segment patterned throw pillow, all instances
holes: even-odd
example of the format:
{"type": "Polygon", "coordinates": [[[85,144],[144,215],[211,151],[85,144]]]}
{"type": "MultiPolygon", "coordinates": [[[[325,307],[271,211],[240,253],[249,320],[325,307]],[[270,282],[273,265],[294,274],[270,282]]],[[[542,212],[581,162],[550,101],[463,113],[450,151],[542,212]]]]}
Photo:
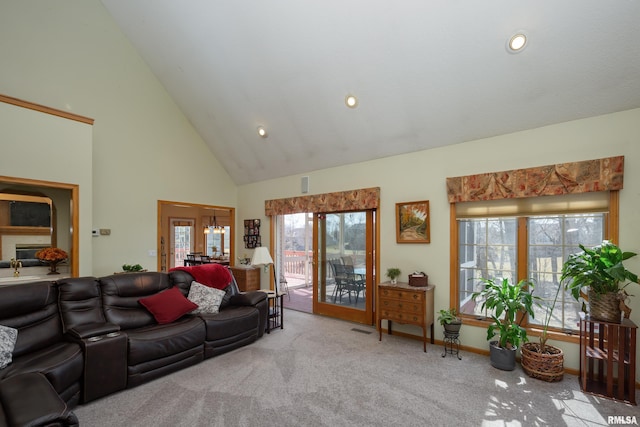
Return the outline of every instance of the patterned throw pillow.
{"type": "Polygon", "coordinates": [[[218,289],[206,286],[195,281],[192,281],[188,297],[189,300],[198,305],[198,308],[191,313],[196,314],[215,314],[219,312],[220,306],[225,295],[225,291],[218,289]]]}
{"type": "Polygon", "coordinates": [[[7,366],[12,362],[12,354],[17,338],[18,330],[10,327],[0,325],[0,369],[3,369],[7,366]]]}

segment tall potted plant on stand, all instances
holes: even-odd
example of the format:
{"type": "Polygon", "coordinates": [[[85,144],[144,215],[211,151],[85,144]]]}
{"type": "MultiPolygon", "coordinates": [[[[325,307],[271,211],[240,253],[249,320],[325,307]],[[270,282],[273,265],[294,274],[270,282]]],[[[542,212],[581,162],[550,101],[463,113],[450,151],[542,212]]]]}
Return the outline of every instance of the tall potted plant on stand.
{"type": "Polygon", "coordinates": [[[629,282],[638,282],[638,275],[627,270],[623,264],[624,261],[637,255],[636,253],[622,251],[617,245],[605,240],[602,244],[589,249],[579,244],[582,252],[571,254],[563,265],[562,272],[562,280],[569,279],[565,289],[570,290],[573,297],[577,300],[582,297],[589,301],[589,313],[591,318],[620,324],[621,318],[621,307],[625,307],[624,300],[627,295],[624,289],[629,282]],[[582,290],[587,289],[586,295],[582,290]]]}
{"type": "Polygon", "coordinates": [[[527,340],[527,331],[520,325],[523,319],[522,312],[527,312],[532,318],[534,314],[533,309],[534,297],[532,293],[533,283],[526,280],[521,280],[516,284],[512,284],[505,278],[499,283],[492,279],[480,279],[484,285],[482,289],[471,296],[474,301],[483,300],[481,310],[488,309],[494,311],[491,315],[493,322],[487,328],[487,339],[490,343],[490,360],[493,367],[503,370],[514,370],[516,363],[516,352],[518,347],[527,340]],[[498,340],[490,340],[497,335],[499,336],[498,340]]]}

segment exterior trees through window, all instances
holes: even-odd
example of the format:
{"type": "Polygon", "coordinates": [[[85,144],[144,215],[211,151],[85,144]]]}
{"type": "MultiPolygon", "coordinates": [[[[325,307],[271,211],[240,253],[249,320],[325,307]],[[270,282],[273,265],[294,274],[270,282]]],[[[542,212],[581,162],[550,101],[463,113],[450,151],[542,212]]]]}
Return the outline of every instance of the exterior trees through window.
{"type": "MultiPolygon", "coordinates": [[[[535,285],[534,294],[541,298],[539,307],[535,308],[535,319],[527,319],[532,325],[542,324],[547,309],[552,304],[559,286],[562,266],[569,254],[581,251],[578,244],[593,246],[599,244],[606,236],[606,213],[574,213],[570,214],[524,215],[514,217],[474,218],[457,219],[458,235],[458,258],[459,262],[458,281],[459,313],[485,319],[490,313],[480,311],[481,302],[474,302],[471,298],[472,293],[480,289],[482,278],[497,279],[507,278],[514,284],[523,279],[531,280],[535,285]]],[[[560,330],[574,330],[578,328],[580,306],[568,292],[562,291],[554,309],[550,327],[560,330]]]]}

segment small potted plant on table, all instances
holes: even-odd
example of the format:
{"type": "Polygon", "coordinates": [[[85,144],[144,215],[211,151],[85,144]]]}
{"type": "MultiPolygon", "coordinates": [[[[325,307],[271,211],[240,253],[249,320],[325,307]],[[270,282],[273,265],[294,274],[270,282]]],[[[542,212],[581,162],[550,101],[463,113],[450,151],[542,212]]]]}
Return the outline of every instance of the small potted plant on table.
{"type": "Polygon", "coordinates": [[[462,323],[461,319],[457,316],[457,312],[455,308],[451,308],[449,309],[443,309],[439,310],[439,315],[438,319],[439,323],[443,326],[445,334],[458,334],[461,327],[462,323]]]}
{"type": "Polygon", "coordinates": [[[528,341],[526,329],[520,325],[524,317],[520,313],[525,312],[534,318],[533,306],[535,298],[532,294],[533,285],[532,281],[521,280],[515,285],[510,283],[509,279],[505,278],[499,283],[492,279],[480,279],[484,285],[482,289],[472,294],[472,300],[483,299],[482,310],[486,308],[493,311],[490,317],[494,321],[487,328],[487,341],[491,340],[495,335],[499,335],[499,340],[490,341],[490,360],[493,367],[503,370],[514,370],[516,362],[516,350],[523,343],[528,341]]]}
{"type": "Polygon", "coordinates": [[[401,274],[401,270],[398,268],[388,268],[386,274],[389,278],[392,284],[396,284],[397,283],[397,279],[401,274]]]}

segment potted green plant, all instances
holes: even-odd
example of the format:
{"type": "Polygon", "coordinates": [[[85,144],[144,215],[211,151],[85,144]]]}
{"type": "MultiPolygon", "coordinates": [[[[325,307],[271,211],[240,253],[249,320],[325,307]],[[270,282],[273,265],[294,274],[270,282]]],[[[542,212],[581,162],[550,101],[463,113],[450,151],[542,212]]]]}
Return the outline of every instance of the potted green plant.
{"type": "Polygon", "coordinates": [[[389,279],[390,279],[392,284],[396,284],[397,283],[397,279],[401,274],[401,270],[398,268],[388,268],[386,274],[389,279]]]}
{"type": "Polygon", "coordinates": [[[560,348],[547,344],[548,336],[548,329],[552,316],[562,285],[559,284],[552,304],[546,310],[542,332],[539,339],[539,343],[529,342],[523,343],[521,347],[521,364],[525,373],[531,377],[550,382],[558,381],[562,380],[564,372],[563,362],[564,358],[563,352],[560,348]]]}
{"type": "Polygon", "coordinates": [[[449,309],[443,309],[439,310],[439,314],[438,319],[439,323],[444,327],[445,334],[458,334],[461,327],[462,323],[461,319],[457,316],[457,312],[455,308],[451,308],[449,309]]]}
{"type": "Polygon", "coordinates": [[[577,301],[582,295],[589,303],[590,316],[595,319],[619,323],[621,319],[620,302],[624,300],[627,295],[624,289],[630,282],[638,282],[638,275],[626,269],[622,262],[637,255],[636,253],[623,251],[616,245],[606,240],[591,249],[579,245],[582,252],[571,254],[563,265],[561,280],[567,280],[565,287],[577,301]],[[582,292],[586,289],[587,293],[582,292]]]}
{"type": "Polygon", "coordinates": [[[126,272],[139,272],[143,270],[143,267],[139,264],[129,265],[131,264],[124,264],[122,267],[123,271],[126,272]]]}
{"type": "Polygon", "coordinates": [[[487,339],[490,343],[490,358],[492,366],[504,370],[514,370],[516,351],[521,344],[528,341],[526,329],[520,325],[524,317],[519,314],[524,311],[534,318],[533,306],[534,300],[532,293],[534,284],[527,280],[521,280],[516,284],[511,284],[506,277],[499,283],[492,279],[484,279],[480,279],[484,285],[482,289],[472,294],[472,298],[475,302],[479,299],[483,300],[481,310],[488,309],[493,311],[491,317],[493,321],[487,328],[487,339]],[[490,341],[495,335],[499,336],[498,340],[490,341]]]}

